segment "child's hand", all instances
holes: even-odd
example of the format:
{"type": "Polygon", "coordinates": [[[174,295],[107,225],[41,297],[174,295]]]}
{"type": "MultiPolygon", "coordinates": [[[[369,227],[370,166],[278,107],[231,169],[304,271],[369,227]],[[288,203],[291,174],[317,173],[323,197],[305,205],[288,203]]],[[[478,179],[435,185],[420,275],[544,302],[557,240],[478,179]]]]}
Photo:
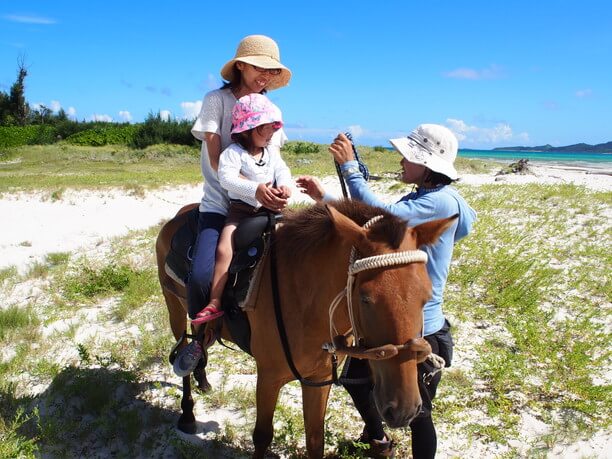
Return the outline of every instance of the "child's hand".
{"type": "Polygon", "coordinates": [[[322,185],[318,179],[314,177],[310,176],[301,176],[296,179],[296,183],[301,192],[306,194],[314,200],[320,202],[323,198],[325,191],[322,185]]]}
{"type": "Polygon", "coordinates": [[[255,197],[262,205],[264,207],[273,211],[279,211],[285,208],[287,204],[287,199],[280,197],[278,191],[274,188],[272,188],[270,183],[264,184],[265,183],[260,183],[257,188],[255,197]]]}
{"type": "Polygon", "coordinates": [[[289,187],[285,185],[282,185],[277,188],[279,193],[278,196],[282,198],[286,199],[290,198],[292,192],[290,187],[289,189],[289,187]]]}

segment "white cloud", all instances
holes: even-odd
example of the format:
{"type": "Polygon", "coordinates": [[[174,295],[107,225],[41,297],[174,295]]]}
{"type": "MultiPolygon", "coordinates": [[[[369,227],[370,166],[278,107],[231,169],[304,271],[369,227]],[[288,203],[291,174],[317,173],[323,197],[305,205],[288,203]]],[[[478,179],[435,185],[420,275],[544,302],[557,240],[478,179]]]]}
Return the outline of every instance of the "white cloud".
{"type": "Polygon", "coordinates": [[[125,111],[121,110],[123,111],[119,111],[119,117],[122,121],[127,122],[133,121],[132,120],[132,116],[130,112],[129,111],[125,111]]]}
{"type": "Polygon", "coordinates": [[[93,114],[89,119],[92,121],[111,122],[113,121],[113,118],[110,116],[106,114],[93,114]]]}
{"type": "Polygon", "coordinates": [[[492,63],[489,67],[480,70],[469,68],[461,67],[444,73],[443,75],[448,78],[475,80],[495,79],[503,77],[503,73],[502,68],[492,63]]]}
{"type": "Polygon", "coordinates": [[[356,139],[364,135],[364,129],[359,125],[352,125],[348,127],[348,130],[354,139],[356,139]]]}
{"type": "Polygon", "coordinates": [[[584,89],[576,91],[575,95],[579,98],[586,98],[592,96],[592,90],[590,89],[584,89]]]}
{"type": "Polygon", "coordinates": [[[198,101],[194,102],[181,102],[180,105],[183,111],[183,119],[195,119],[198,115],[201,109],[202,105],[202,101],[198,101]]]}
{"type": "MultiPolygon", "coordinates": [[[[61,102],[56,100],[51,100],[49,104],[42,103],[38,102],[31,105],[34,110],[39,110],[43,106],[44,106],[56,114],[63,108],[61,102]]],[[[76,109],[73,107],[64,108],[65,113],[70,117],[74,118],[76,115],[76,109]]]]}
{"type": "Polygon", "coordinates": [[[32,15],[23,15],[11,14],[9,15],[4,15],[3,18],[9,21],[14,22],[24,23],[31,24],[41,24],[46,25],[55,24],[57,21],[54,19],[40,16],[32,15]]]}
{"type": "Polygon", "coordinates": [[[58,111],[62,108],[60,102],[53,99],[48,107],[49,108],[54,112],[60,112],[58,111]]]}
{"type": "Polygon", "coordinates": [[[481,127],[473,125],[469,125],[462,120],[448,118],[446,121],[447,126],[455,133],[460,142],[468,144],[495,144],[512,140],[529,141],[529,134],[525,132],[518,134],[514,134],[510,125],[506,123],[498,123],[491,127],[481,127]]]}
{"type": "Polygon", "coordinates": [[[164,121],[169,121],[171,118],[172,113],[168,110],[162,110],[159,112],[160,118],[164,121]]]}

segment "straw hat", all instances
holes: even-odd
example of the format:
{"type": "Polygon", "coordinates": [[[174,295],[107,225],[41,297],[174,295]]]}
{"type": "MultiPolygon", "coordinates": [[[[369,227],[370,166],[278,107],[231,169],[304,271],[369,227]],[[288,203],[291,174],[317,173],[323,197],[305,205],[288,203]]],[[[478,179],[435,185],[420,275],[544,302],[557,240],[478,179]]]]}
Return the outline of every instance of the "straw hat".
{"type": "Polygon", "coordinates": [[[266,88],[268,90],[276,89],[287,85],[291,77],[291,71],[280,62],[280,54],[279,49],[275,41],[268,37],[263,35],[251,35],[242,39],[237,48],[234,58],[225,64],[222,68],[220,73],[223,79],[230,82],[233,76],[235,62],[239,61],[244,62],[255,66],[267,69],[281,69],[281,74],[273,77],[266,88]]]}
{"type": "Polygon", "coordinates": [[[443,126],[435,124],[421,124],[406,137],[394,139],[390,139],[390,143],[402,154],[407,161],[425,166],[431,170],[445,175],[452,180],[455,180],[459,177],[454,165],[458,150],[458,141],[454,134],[447,128],[443,126]]]}

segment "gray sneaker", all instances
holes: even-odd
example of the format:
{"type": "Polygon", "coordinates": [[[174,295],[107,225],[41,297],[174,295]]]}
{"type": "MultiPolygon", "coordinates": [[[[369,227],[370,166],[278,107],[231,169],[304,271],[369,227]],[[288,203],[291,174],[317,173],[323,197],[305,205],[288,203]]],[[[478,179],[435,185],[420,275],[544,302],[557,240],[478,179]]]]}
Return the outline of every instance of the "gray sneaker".
{"type": "Polygon", "coordinates": [[[176,375],[183,378],[193,372],[202,356],[203,351],[201,345],[195,340],[194,340],[186,346],[181,349],[176,357],[173,365],[173,369],[176,375]]]}

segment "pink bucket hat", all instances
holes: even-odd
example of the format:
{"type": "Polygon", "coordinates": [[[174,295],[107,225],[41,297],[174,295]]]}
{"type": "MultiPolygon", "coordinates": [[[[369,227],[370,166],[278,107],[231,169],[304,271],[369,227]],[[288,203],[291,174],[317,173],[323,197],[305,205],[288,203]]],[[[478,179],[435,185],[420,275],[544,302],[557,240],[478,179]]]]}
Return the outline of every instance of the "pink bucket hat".
{"type": "Polygon", "coordinates": [[[445,175],[452,180],[456,180],[459,177],[454,165],[458,150],[458,141],[454,134],[447,128],[441,125],[433,124],[421,124],[406,137],[389,140],[396,150],[400,152],[405,159],[409,162],[425,166],[431,170],[445,175]]]}
{"type": "Polygon", "coordinates": [[[232,123],[231,134],[243,132],[264,124],[273,123],[277,129],[283,126],[281,110],[275,105],[264,95],[257,93],[252,93],[238,99],[233,108],[232,113],[232,123]]]}

